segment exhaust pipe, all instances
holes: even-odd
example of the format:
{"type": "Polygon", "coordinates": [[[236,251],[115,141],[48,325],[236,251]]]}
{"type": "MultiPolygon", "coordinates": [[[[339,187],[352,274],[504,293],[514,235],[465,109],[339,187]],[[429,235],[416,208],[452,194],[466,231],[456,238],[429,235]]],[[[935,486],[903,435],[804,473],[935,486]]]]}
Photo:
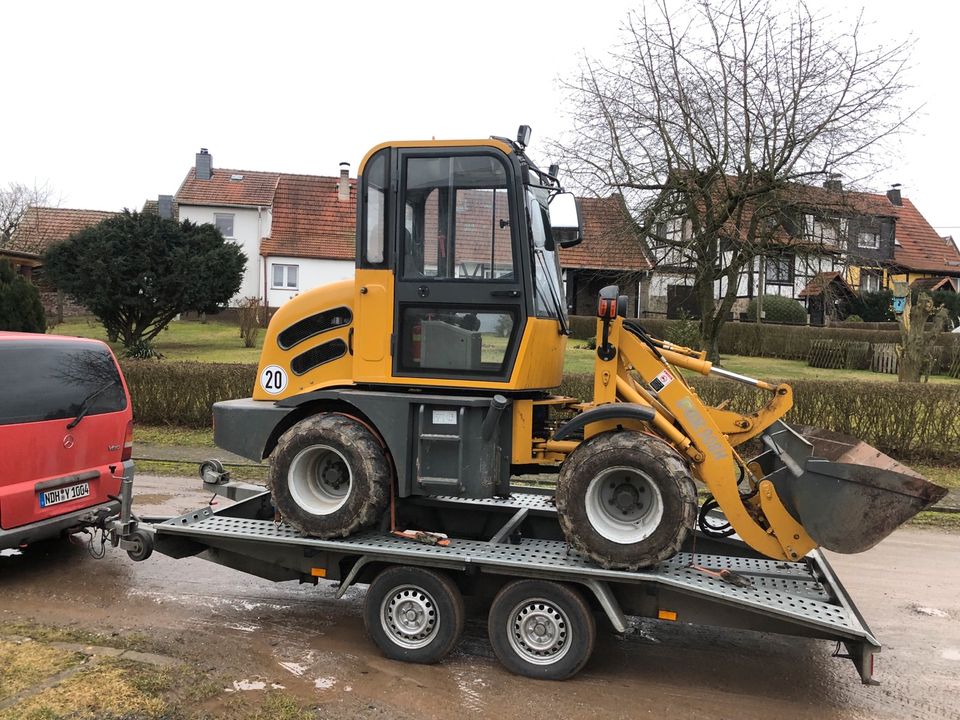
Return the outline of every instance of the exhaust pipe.
{"type": "Polygon", "coordinates": [[[840,553],[859,553],[871,548],[919,512],[936,503],[946,495],[946,489],[929,482],[917,473],[863,442],[839,433],[804,427],[795,429],[778,420],[763,433],[762,440],[768,450],[756,459],[766,479],[772,482],[784,506],[821,547],[840,553]]]}

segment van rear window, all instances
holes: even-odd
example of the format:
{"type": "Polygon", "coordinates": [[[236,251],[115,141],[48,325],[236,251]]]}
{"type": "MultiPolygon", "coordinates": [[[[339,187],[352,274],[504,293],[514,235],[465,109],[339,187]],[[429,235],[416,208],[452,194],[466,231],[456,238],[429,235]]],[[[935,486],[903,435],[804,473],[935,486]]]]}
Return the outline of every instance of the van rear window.
{"type": "Polygon", "coordinates": [[[90,344],[65,341],[28,341],[0,341],[0,425],[75,418],[87,401],[89,405],[88,416],[125,410],[127,402],[118,370],[112,356],[106,348],[90,344]]]}

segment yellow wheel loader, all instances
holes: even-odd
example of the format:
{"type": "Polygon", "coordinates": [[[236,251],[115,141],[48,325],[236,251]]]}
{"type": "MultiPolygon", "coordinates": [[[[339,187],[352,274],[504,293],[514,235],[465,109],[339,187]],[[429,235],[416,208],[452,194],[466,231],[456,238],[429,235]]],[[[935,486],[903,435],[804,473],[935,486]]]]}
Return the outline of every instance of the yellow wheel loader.
{"type": "MultiPolygon", "coordinates": [[[[792,388],[743,377],[711,365],[703,353],[653,338],[637,322],[624,319],[625,301],[614,287],[605,288],[598,299],[594,395],[588,402],[552,394],[561,382],[568,323],[558,250],[581,241],[582,229],[576,202],[560,185],[556,166],[541,171],[525,154],[530,129],[523,125],[516,139],[392,142],[373,147],[358,168],[356,279],[311,289],[279,307],[268,327],[252,398],[215,404],[215,439],[218,446],[256,460],[270,458],[272,501],[285,522],[310,536],[340,538],[390,517],[407,498],[427,495],[438,503],[510,495],[512,477],[538,472],[554,478],[557,516],[568,544],[603,567],[632,570],[658,564],[676,553],[697,524],[708,534],[733,534],[770,559],[797,560],[819,545],[842,553],[866,550],[946,492],[863,444],[826,433],[802,435],[781,420],[792,406],[792,388]],[[754,413],[704,405],[682,372],[716,375],[754,386],[768,397],[754,413]],[[705,487],[708,499],[698,508],[698,483],[705,487]]],[[[423,540],[443,541],[425,528],[395,528],[423,540]]]]}

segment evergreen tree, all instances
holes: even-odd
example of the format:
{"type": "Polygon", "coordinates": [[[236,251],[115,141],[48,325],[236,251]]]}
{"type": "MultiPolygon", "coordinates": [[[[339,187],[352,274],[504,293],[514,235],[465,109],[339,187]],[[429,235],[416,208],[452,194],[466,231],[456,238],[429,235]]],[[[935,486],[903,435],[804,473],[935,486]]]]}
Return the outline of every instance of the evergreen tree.
{"type": "Polygon", "coordinates": [[[127,350],[147,345],[179,314],[186,311],[213,312],[227,303],[239,290],[246,259],[238,244],[226,241],[213,225],[177,221],[127,210],[78,232],[65,241],[52,246],[46,253],[44,267],[46,276],[51,283],[91,311],[103,324],[110,338],[119,339],[127,350]]]}
{"type": "Polygon", "coordinates": [[[38,289],[31,283],[15,272],[10,262],[0,260],[0,330],[44,333],[46,329],[46,320],[38,289]]]}

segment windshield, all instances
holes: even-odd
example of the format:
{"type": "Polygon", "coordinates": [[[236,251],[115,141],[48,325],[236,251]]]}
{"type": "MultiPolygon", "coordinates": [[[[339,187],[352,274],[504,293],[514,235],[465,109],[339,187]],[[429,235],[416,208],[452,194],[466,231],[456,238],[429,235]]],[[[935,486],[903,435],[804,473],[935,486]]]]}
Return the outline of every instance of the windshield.
{"type": "Polygon", "coordinates": [[[548,250],[547,246],[553,247],[548,205],[549,194],[547,190],[538,188],[529,188],[527,193],[529,214],[534,254],[533,273],[535,296],[535,314],[539,317],[558,318],[564,331],[568,325],[564,291],[558,254],[555,250],[548,250]]]}

